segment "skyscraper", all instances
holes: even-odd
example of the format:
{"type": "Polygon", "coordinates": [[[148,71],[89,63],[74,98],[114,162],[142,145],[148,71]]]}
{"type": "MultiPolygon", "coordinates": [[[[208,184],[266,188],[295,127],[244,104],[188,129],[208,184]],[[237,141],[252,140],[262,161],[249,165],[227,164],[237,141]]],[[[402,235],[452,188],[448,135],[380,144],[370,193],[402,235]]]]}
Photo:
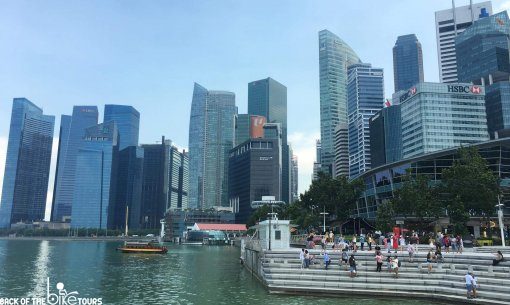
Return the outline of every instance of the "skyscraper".
{"type": "Polygon", "coordinates": [[[228,202],[228,161],[229,151],[233,148],[235,132],[235,117],[237,110],[235,103],[235,93],[223,91],[210,91],[195,82],[191,110],[189,130],[189,158],[190,180],[189,207],[205,209],[221,206],[226,206],[228,202]]]}
{"type": "Polygon", "coordinates": [[[177,147],[171,145],[170,149],[169,164],[169,195],[168,204],[165,210],[188,209],[189,178],[189,157],[186,151],[180,152],[177,147]]]}
{"type": "Polygon", "coordinates": [[[54,126],[54,116],[44,115],[43,110],[24,98],[15,98],[13,102],[7,151],[2,195],[0,206],[0,228],[9,228],[11,223],[22,222],[32,222],[44,219],[53,138],[54,126]]]}
{"type": "Polygon", "coordinates": [[[266,122],[266,118],[262,116],[257,115],[243,114],[239,114],[236,116],[235,131],[235,146],[236,146],[252,138],[259,138],[263,137],[263,126],[266,122]]]}
{"type": "Polygon", "coordinates": [[[457,61],[455,49],[455,37],[461,33],[475,21],[481,18],[492,15],[492,6],[490,0],[472,5],[463,6],[439,11],[435,12],[436,32],[440,83],[453,83],[458,81],[457,72],[457,61]]]}
{"type": "Polygon", "coordinates": [[[348,139],[349,155],[349,178],[355,178],[365,171],[371,168],[369,118],[382,108],[384,100],[384,80],[382,68],[373,68],[369,63],[360,63],[348,66],[348,83],[347,87],[348,93],[348,107],[349,123],[348,127],[349,133],[348,139]]]}
{"type": "Polygon", "coordinates": [[[51,221],[69,221],[72,213],[73,192],[75,187],[76,167],[76,160],[79,149],[85,136],[86,128],[97,125],[98,121],[98,110],[96,106],[74,106],[72,116],[62,115],[61,122],[57,168],[55,178],[55,183],[51,221]]]}
{"type": "Polygon", "coordinates": [[[346,43],[333,33],[327,30],[323,30],[319,32],[319,63],[320,85],[320,109],[321,131],[321,143],[322,147],[321,170],[332,174],[335,155],[334,146],[334,134],[335,128],[339,123],[348,124],[347,111],[347,67],[361,61],[356,54],[346,43]]]}
{"type": "Polygon", "coordinates": [[[87,128],[81,145],[77,152],[76,161],[76,175],[72,206],[71,227],[76,228],[96,228],[101,229],[114,228],[115,224],[115,216],[116,192],[118,173],[118,132],[115,122],[111,121],[87,128]]]}
{"type": "Polygon", "coordinates": [[[401,105],[402,129],[402,158],[405,159],[440,150],[489,140],[487,128],[487,122],[484,101],[485,87],[466,83],[459,83],[447,84],[426,82],[415,85],[400,96],[399,101],[401,105]]]}
{"type": "Polygon", "coordinates": [[[335,156],[333,170],[333,177],[336,178],[342,176],[349,177],[349,147],[348,143],[349,137],[349,133],[348,124],[338,124],[335,129],[335,136],[334,140],[335,156]]]}
{"type": "Polygon", "coordinates": [[[298,168],[298,156],[292,153],[291,166],[291,202],[296,202],[299,198],[298,186],[299,184],[299,178],[298,173],[299,175],[298,168]]]}
{"type": "Polygon", "coordinates": [[[321,171],[321,160],[322,152],[321,141],[322,140],[318,139],[316,141],[316,159],[313,165],[312,181],[318,179],[319,172],[321,171]]]}
{"type": "Polygon", "coordinates": [[[371,167],[375,168],[384,164],[398,161],[402,159],[402,130],[401,105],[397,104],[382,109],[369,119],[370,143],[371,167]]]}
{"type": "Polygon", "coordinates": [[[288,203],[290,199],[290,155],[287,140],[287,88],[282,84],[271,78],[268,78],[248,83],[248,114],[257,115],[265,117],[269,123],[280,123],[282,134],[282,193],[281,200],[288,203]]]}
{"type": "Polygon", "coordinates": [[[465,82],[471,82],[478,85],[485,85],[486,92],[485,101],[487,116],[488,130],[491,138],[510,136],[510,65],[509,54],[510,32],[510,20],[506,11],[504,11],[485,18],[475,21],[473,25],[468,28],[462,33],[456,37],[455,43],[459,80],[465,82]]]}
{"type": "Polygon", "coordinates": [[[131,106],[121,105],[114,105],[106,104],[104,111],[104,122],[115,121],[119,132],[119,151],[129,146],[137,146],[139,137],[139,128],[140,114],[135,108],[131,106]]]}
{"type": "Polygon", "coordinates": [[[423,62],[422,47],[415,34],[410,34],[398,37],[394,47],[393,48],[393,58],[394,80],[394,84],[395,92],[408,89],[415,84],[424,81],[423,62]]]}

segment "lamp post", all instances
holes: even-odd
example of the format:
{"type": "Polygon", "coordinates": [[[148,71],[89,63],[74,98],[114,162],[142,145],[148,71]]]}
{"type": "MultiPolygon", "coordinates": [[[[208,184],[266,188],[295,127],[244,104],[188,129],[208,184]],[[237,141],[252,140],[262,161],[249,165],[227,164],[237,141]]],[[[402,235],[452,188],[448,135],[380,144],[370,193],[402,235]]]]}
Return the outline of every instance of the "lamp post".
{"type": "Polygon", "coordinates": [[[329,215],[329,213],[325,212],[325,207],[323,207],[323,212],[320,213],[320,215],[323,215],[323,232],[325,235],[326,230],[325,232],[325,219],[326,215],[329,215]]]}
{"type": "Polygon", "coordinates": [[[498,216],[500,231],[502,242],[502,246],[505,247],[505,242],[503,218],[503,211],[502,209],[503,205],[500,201],[500,197],[498,194],[498,205],[495,206],[499,208],[498,211],[498,216]]]}
{"type": "Polygon", "coordinates": [[[274,216],[278,214],[277,213],[271,212],[272,213],[268,213],[269,217],[269,241],[268,250],[271,250],[271,242],[272,238],[271,231],[271,221],[274,216]]]}

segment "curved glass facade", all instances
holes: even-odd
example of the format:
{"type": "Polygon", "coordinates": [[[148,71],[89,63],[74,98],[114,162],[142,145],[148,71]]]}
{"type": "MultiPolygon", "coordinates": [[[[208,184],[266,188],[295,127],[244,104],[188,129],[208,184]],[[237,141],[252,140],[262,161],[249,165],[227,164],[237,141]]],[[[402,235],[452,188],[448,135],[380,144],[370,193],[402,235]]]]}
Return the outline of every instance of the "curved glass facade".
{"type": "Polygon", "coordinates": [[[190,242],[202,242],[204,238],[217,241],[227,240],[227,236],[224,232],[220,231],[199,230],[195,231],[188,231],[187,236],[187,241],[190,242]]]}

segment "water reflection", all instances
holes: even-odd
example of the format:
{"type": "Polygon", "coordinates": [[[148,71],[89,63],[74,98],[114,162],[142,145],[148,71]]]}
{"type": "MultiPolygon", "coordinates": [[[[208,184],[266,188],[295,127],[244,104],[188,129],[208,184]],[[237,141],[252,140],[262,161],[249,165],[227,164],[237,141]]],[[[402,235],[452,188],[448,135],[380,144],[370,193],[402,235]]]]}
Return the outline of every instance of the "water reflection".
{"type": "Polygon", "coordinates": [[[51,249],[49,245],[49,241],[45,240],[40,241],[38,253],[34,262],[33,283],[34,287],[32,291],[28,293],[28,297],[41,297],[45,296],[46,292],[46,287],[47,279],[51,273],[51,267],[49,266],[51,249]]]}

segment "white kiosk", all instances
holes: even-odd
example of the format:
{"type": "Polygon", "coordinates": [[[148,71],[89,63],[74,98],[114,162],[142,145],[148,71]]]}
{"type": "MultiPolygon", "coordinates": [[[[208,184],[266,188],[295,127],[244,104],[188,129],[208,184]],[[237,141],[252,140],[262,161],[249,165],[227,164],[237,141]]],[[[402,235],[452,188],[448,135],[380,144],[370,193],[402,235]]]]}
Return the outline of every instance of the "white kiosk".
{"type": "Polygon", "coordinates": [[[290,248],[290,228],[291,228],[289,220],[280,220],[274,216],[271,220],[267,220],[263,221],[256,225],[259,233],[260,246],[265,250],[288,249],[290,248]]]}

